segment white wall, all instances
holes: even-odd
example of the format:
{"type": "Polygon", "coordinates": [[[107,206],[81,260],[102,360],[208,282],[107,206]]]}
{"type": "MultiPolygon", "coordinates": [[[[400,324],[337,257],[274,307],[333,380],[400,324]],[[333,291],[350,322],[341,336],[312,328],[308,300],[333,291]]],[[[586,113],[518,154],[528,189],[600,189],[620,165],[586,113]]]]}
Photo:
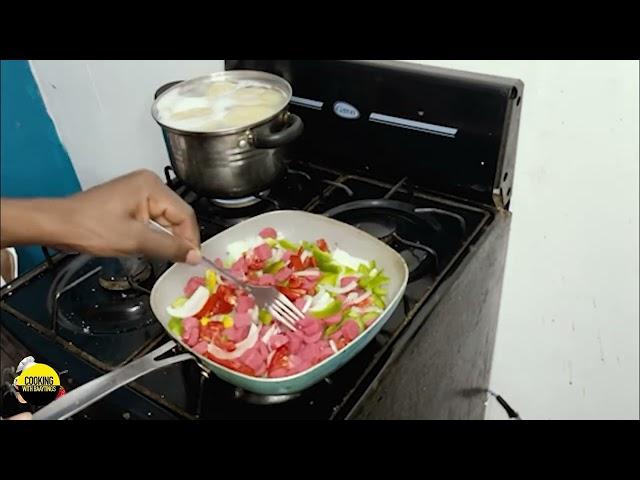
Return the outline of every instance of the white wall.
{"type": "Polygon", "coordinates": [[[85,61],[75,60],[31,60],[31,66],[50,114],[54,120],[60,137],[68,152],[83,188],[87,188],[137,168],[150,168],[160,174],[169,161],[160,130],[150,113],[154,93],[158,87],[168,82],[224,70],[224,60],[183,61],[179,60],[106,61],[94,60],[85,61]]]}
{"type": "MultiPolygon", "coordinates": [[[[526,83],[512,203],[513,221],[491,386],[504,395],[525,418],[639,418],[638,288],[639,100],[638,62],[562,61],[433,61],[427,64],[520,78],[526,83]]],[[[159,172],[168,161],[160,131],[149,114],[154,91],[161,83],[223,69],[223,61],[33,61],[32,65],[47,104],[84,188],[143,165],[159,172]]],[[[490,400],[487,418],[505,418],[501,408],[490,400]]]]}
{"type": "MultiPolygon", "coordinates": [[[[514,213],[491,384],[527,419],[620,419],[639,418],[639,313],[638,309],[639,243],[639,66],[637,61],[422,61],[434,65],[519,78],[526,82],[511,209],[514,213]]],[[[495,402],[489,401],[487,418],[506,418],[504,413],[495,402]]]]}

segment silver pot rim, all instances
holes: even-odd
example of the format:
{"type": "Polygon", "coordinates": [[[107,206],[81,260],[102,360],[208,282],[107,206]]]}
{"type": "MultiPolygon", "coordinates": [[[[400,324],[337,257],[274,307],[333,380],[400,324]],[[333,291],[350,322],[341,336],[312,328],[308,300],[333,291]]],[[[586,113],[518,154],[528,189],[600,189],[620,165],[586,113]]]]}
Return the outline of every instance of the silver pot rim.
{"type": "Polygon", "coordinates": [[[228,70],[197,77],[181,82],[169,88],[157,97],[154,101],[151,108],[151,115],[160,127],[168,131],[182,135],[199,136],[221,136],[235,134],[255,128],[268,123],[288,109],[289,104],[292,96],[292,88],[288,81],[281,77],[267,72],[250,70],[228,70]],[[158,102],[167,94],[175,89],[205,81],[207,80],[250,80],[261,81],[270,84],[273,88],[277,88],[285,94],[286,100],[283,105],[283,107],[270,116],[257,122],[240,127],[211,131],[213,132],[202,132],[176,129],[161,122],[158,117],[157,106],[158,102]]]}

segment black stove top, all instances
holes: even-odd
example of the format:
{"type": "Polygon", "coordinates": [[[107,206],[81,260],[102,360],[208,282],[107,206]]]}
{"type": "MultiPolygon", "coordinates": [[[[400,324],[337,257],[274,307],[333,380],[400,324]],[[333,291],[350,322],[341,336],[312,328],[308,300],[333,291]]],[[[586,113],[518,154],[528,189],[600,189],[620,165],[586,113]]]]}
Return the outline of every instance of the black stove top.
{"type": "MultiPolygon", "coordinates": [[[[218,379],[194,362],[178,364],[147,375],[134,383],[133,390],[180,418],[330,418],[343,417],[376,372],[397,336],[411,320],[417,308],[490,216],[488,212],[473,206],[456,203],[415,191],[406,180],[393,185],[312,165],[293,162],[280,183],[256,202],[246,207],[225,207],[209,199],[198,197],[177,179],[167,166],[167,184],[193,206],[200,224],[203,241],[245,218],[276,209],[302,209],[317,213],[323,213],[352,202],[383,199],[411,205],[419,210],[414,214],[377,211],[376,207],[348,210],[335,217],[375,234],[386,227],[399,235],[402,242],[383,234],[379,236],[400,251],[411,269],[417,272],[411,279],[402,303],[372,342],[355,358],[332,376],[299,395],[291,397],[264,397],[244,392],[218,379]],[[439,230],[424,227],[418,219],[430,217],[439,230]]],[[[69,379],[74,375],[67,359],[73,357],[104,371],[111,369],[145,353],[169,338],[150,312],[148,293],[156,278],[170,265],[148,263],[141,259],[120,260],[65,256],[21,285],[16,285],[3,296],[3,314],[8,325],[20,322],[31,324],[32,335],[56,331],[58,350],[49,361],[53,367],[68,371],[69,379]],[[62,292],[56,301],[50,291],[53,284],[62,292]],[[130,283],[126,289],[122,284],[122,278],[130,283]]],[[[92,411],[101,418],[105,415],[103,407],[110,401],[108,397],[93,406],[92,411]]]]}

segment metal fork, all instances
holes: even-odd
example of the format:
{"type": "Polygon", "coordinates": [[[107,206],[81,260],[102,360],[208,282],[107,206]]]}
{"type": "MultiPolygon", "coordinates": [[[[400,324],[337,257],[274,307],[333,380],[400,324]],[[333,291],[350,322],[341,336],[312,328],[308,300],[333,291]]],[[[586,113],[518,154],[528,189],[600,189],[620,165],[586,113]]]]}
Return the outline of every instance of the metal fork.
{"type": "Polygon", "coordinates": [[[227,269],[219,267],[215,263],[203,256],[203,262],[239,287],[245,290],[254,297],[257,304],[265,309],[278,321],[286,326],[291,330],[297,330],[296,326],[297,322],[305,317],[305,316],[288,298],[274,287],[257,286],[243,282],[234,277],[227,269]]]}
{"type": "MultiPolygon", "coordinates": [[[[256,286],[242,281],[236,278],[228,269],[220,267],[208,258],[202,256],[202,262],[236,285],[240,288],[245,290],[254,297],[256,304],[267,310],[276,320],[288,328],[293,331],[297,330],[296,326],[297,322],[306,316],[283,294],[274,287],[256,286]]],[[[170,235],[173,235],[171,231],[151,220],[148,222],[154,227],[170,235]]]]}

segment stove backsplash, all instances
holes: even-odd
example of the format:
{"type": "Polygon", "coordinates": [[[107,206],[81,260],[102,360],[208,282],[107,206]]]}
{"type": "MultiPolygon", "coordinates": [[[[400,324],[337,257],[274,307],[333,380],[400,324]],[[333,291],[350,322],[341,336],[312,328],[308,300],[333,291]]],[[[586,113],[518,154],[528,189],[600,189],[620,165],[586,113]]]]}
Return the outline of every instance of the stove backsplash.
{"type": "Polygon", "coordinates": [[[305,126],[303,136],[286,150],[289,157],[366,175],[390,182],[409,175],[415,184],[425,188],[490,204],[494,203],[493,192],[502,190],[506,204],[510,195],[523,85],[521,81],[391,61],[311,61],[269,60],[226,60],[226,69],[252,69],[268,71],[284,77],[292,84],[294,94],[290,110],[303,118],[305,126]]]}

